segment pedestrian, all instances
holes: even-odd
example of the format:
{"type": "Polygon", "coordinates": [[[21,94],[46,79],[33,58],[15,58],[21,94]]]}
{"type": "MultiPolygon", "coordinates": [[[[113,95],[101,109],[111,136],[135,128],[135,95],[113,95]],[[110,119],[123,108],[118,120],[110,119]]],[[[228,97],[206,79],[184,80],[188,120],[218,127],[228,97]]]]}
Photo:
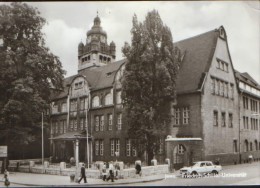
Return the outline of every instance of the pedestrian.
{"type": "Polygon", "coordinates": [[[9,176],[9,171],[8,173],[7,169],[5,169],[4,174],[4,182],[5,186],[9,186],[10,185],[9,176]]]}
{"type": "Polygon", "coordinates": [[[104,182],[107,178],[107,166],[105,162],[102,169],[102,175],[103,177],[102,178],[104,182]]]}
{"type": "Polygon", "coordinates": [[[81,177],[78,181],[79,184],[83,178],[84,179],[84,183],[87,183],[85,171],[85,166],[86,165],[82,164],[81,171],[81,177]]]}
{"type": "Polygon", "coordinates": [[[109,166],[109,175],[107,179],[108,182],[111,178],[111,182],[114,182],[114,167],[112,163],[110,163],[109,166]]]}
{"type": "Polygon", "coordinates": [[[136,174],[139,174],[141,177],[141,166],[138,162],[135,167],[136,171],[136,174]]]}
{"type": "Polygon", "coordinates": [[[216,158],[214,163],[216,164],[214,165],[219,165],[220,164],[219,159],[218,157],[217,160],[216,158]]]}

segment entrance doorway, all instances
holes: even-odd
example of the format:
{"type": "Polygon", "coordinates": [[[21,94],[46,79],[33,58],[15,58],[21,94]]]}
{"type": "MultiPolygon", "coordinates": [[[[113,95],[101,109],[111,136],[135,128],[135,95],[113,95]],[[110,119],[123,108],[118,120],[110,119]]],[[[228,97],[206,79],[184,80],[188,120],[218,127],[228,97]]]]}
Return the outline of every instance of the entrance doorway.
{"type": "Polygon", "coordinates": [[[182,144],[178,144],[177,147],[176,145],[173,151],[173,166],[175,170],[177,170],[183,167],[184,166],[184,162],[185,158],[186,149],[182,144]]]}

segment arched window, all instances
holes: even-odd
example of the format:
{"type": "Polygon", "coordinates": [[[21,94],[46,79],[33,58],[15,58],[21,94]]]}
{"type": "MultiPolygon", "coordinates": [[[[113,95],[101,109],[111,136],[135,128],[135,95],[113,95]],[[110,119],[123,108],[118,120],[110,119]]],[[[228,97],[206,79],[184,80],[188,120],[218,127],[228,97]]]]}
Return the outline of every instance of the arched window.
{"type": "Polygon", "coordinates": [[[258,148],[258,143],[256,139],[255,141],[255,149],[257,152],[258,148]]]}
{"type": "Polygon", "coordinates": [[[111,105],[112,103],[112,94],[110,93],[106,95],[105,98],[105,105],[111,105]]]}
{"type": "Polygon", "coordinates": [[[249,141],[245,140],[244,145],[244,152],[247,152],[248,150],[248,142],[249,141]]]}
{"type": "Polygon", "coordinates": [[[253,145],[251,141],[250,143],[250,151],[254,150],[253,149],[253,145]]]}
{"type": "Polygon", "coordinates": [[[96,107],[100,106],[100,101],[98,96],[95,96],[92,100],[92,107],[96,107]]]}

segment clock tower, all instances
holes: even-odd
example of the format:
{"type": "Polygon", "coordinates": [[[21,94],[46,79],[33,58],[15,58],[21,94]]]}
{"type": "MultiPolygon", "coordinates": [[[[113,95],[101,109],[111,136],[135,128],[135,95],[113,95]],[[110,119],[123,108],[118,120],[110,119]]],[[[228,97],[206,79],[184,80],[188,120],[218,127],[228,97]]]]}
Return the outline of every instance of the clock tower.
{"type": "Polygon", "coordinates": [[[79,43],[78,48],[78,71],[84,70],[84,69],[92,67],[97,67],[106,65],[115,61],[116,47],[114,42],[112,41],[109,46],[107,43],[107,33],[102,29],[101,25],[101,21],[97,14],[97,16],[94,20],[94,24],[91,29],[87,33],[87,37],[85,46],[82,42],[79,43]]]}

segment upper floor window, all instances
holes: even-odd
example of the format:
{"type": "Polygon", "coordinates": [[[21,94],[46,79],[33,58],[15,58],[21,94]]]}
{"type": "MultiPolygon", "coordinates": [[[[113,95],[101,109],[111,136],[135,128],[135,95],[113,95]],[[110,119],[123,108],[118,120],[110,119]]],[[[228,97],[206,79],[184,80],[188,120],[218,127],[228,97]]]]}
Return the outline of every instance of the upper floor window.
{"type": "Polygon", "coordinates": [[[98,96],[95,96],[92,100],[92,107],[96,107],[100,106],[100,101],[98,96]]]}
{"type": "Polygon", "coordinates": [[[217,58],[217,68],[223,71],[228,72],[228,63],[223,61],[224,60],[221,60],[217,58]]]}
{"type": "Polygon", "coordinates": [[[84,130],[84,124],[85,118],[81,118],[80,121],[80,129],[83,130],[84,130]]]}
{"type": "Polygon", "coordinates": [[[84,110],[85,108],[85,98],[81,98],[80,101],[80,110],[84,110]]]}
{"type": "Polygon", "coordinates": [[[117,104],[121,104],[122,102],[121,95],[121,91],[118,91],[116,94],[116,98],[117,104]]]}
{"type": "Polygon", "coordinates": [[[113,121],[113,117],[112,114],[109,114],[108,117],[108,130],[112,130],[113,121]]]}
{"type": "Polygon", "coordinates": [[[77,100],[71,100],[70,105],[70,111],[77,111],[77,100]]]}
{"type": "Polygon", "coordinates": [[[234,85],[232,84],[230,84],[230,96],[232,100],[234,97],[234,85]]]}
{"type": "Polygon", "coordinates": [[[104,116],[102,116],[104,115],[100,116],[100,131],[103,131],[104,129],[104,116]]]}
{"type": "Polygon", "coordinates": [[[62,107],[61,111],[63,112],[67,112],[67,103],[63,102],[65,103],[62,103],[62,107]]]}
{"type": "Polygon", "coordinates": [[[99,116],[96,116],[95,119],[95,131],[99,131],[99,116]]]}
{"type": "Polygon", "coordinates": [[[221,123],[222,127],[225,127],[226,125],[226,116],[225,112],[222,112],[221,115],[221,123]]]}
{"type": "Polygon", "coordinates": [[[106,95],[105,98],[105,105],[111,105],[112,103],[112,94],[110,93],[106,95]]]}
{"type": "Polygon", "coordinates": [[[213,116],[214,121],[213,119],[214,122],[213,123],[214,126],[218,126],[218,113],[219,112],[215,111],[213,113],[214,118],[213,116]]]}
{"type": "Polygon", "coordinates": [[[75,89],[79,89],[83,87],[83,81],[82,81],[75,83],[75,88],[74,86],[75,89]]]}
{"type": "Polygon", "coordinates": [[[180,123],[180,109],[179,108],[175,108],[174,111],[174,125],[179,125],[180,123]]]}
{"type": "Polygon", "coordinates": [[[58,113],[58,105],[57,104],[53,104],[52,108],[52,112],[53,114],[58,113]]]}
{"type": "Polygon", "coordinates": [[[117,129],[120,130],[122,129],[122,114],[120,114],[122,113],[118,114],[117,121],[117,129]]]}
{"type": "Polygon", "coordinates": [[[183,124],[189,124],[189,107],[184,107],[183,110],[183,124]]]}
{"type": "Polygon", "coordinates": [[[228,124],[229,122],[229,127],[232,128],[233,126],[233,114],[231,113],[229,113],[229,120],[228,124]]]}

